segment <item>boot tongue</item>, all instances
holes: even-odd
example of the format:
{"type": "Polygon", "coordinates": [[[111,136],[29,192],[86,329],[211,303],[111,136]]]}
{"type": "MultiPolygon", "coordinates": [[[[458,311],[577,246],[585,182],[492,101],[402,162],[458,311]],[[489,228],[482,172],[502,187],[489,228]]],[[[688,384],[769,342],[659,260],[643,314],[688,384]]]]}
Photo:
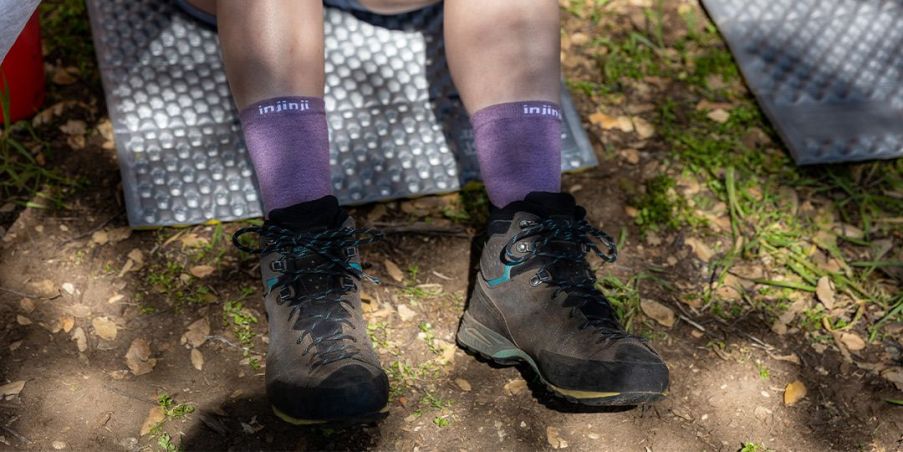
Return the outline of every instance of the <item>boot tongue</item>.
{"type": "Polygon", "coordinates": [[[563,216],[582,218],[585,214],[585,210],[577,206],[576,202],[573,196],[568,193],[542,192],[532,192],[527,195],[523,201],[515,201],[500,209],[496,209],[492,212],[491,218],[500,220],[513,218],[514,214],[518,212],[528,212],[540,217],[563,216]]]}
{"type": "Polygon", "coordinates": [[[296,231],[302,231],[320,228],[331,229],[340,228],[348,217],[347,213],[340,207],[336,197],[330,195],[312,201],[296,204],[291,206],[270,211],[268,216],[271,223],[296,231]]]}

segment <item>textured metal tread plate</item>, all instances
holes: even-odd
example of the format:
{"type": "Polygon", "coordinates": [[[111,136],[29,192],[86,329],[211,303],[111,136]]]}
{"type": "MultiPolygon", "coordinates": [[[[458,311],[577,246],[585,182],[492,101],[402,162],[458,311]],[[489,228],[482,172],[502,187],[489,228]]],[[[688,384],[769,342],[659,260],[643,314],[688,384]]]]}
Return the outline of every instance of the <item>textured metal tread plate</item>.
{"type": "MultiPolygon", "coordinates": [[[[244,145],[225,76],[216,33],[181,13],[169,0],[88,0],[95,45],[115,136],[130,226],[134,227],[197,224],[213,220],[233,220],[260,216],[261,209],[256,181],[244,145]]],[[[450,80],[444,57],[441,7],[432,7],[413,13],[395,16],[380,16],[327,8],[325,15],[326,101],[330,129],[332,180],[334,191],[344,205],[456,191],[465,183],[479,178],[469,119],[450,80]]],[[[562,171],[587,168],[598,163],[567,92],[563,98],[562,171]]]]}
{"type": "Polygon", "coordinates": [[[893,158],[903,156],[903,14],[903,0],[703,0],[704,5],[726,40],[751,89],[789,148],[798,165],[893,158]]]}

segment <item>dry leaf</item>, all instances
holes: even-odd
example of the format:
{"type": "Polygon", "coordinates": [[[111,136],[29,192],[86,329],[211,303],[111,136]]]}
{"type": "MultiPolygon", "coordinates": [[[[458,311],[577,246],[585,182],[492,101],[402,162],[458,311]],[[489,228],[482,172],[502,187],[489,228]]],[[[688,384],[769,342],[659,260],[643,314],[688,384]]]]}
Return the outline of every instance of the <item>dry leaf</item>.
{"type": "Polygon", "coordinates": [[[607,130],[614,129],[620,130],[624,132],[632,132],[634,129],[634,125],[630,118],[624,116],[612,117],[600,112],[597,112],[590,115],[589,119],[592,124],[599,126],[603,129],[607,130]]]}
{"type": "Polygon", "coordinates": [[[110,297],[107,301],[108,304],[113,304],[117,303],[122,300],[126,297],[122,294],[114,294],[114,295],[110,297]]]}
{"type": "Polygon", "coordinates": [[[29,314],[34,311],[36,306],[35,301],[31,299],[26,297],[21,299],[19,304],[22,311],[29,314]]]}
{"type": "Polygon", "coordinates": [[[116,340],[118,329],[117,325],[113,321],[106,317],[97,317],[92,320],[92,325],[94,329],[94,333],[101,338],[108,341],[116,340]]]}
{"type": "Polygon", "coordinates": [[[818,299],[829,311],[833,309],[835,301],[834,297],[835,293],[834,284],[828,276],[823,276],[817,281],[816,291],[816,295],[818,299]]]}
{"type": "Polygon", "coordinates": [[[165,413],[163,407],[158,405],[152,407],[149,411],[147,416],[141,428],[140,432],[140,436],[144,436],[151,432],[155,427],[165,419],[165,413]]]}
{"type": "Polygon", "coordinates": [[[655,133],[654,126],[644,119],[640,117],[633,117],[633,126],[636,132],[641,139],[647,139],[652,137],[655,133]]]}
{"type": "Polygon", "coordinates": [[[26,383],[26,380],[21,380],[0,386],[0,396],[11,396],[18,395],[23,389],[26,383]]]}
{"type": "Polygon", "coordinates": [[[192,365],[195,369],[199,371],[203,370],[204,362],[204,358],[202,353],[196,348],[192,348],[190,354],[190,358],[192,365]]]}
{"type": "Polygon", "coordinates": [[[127,257],[135,262],[136,266],[134,270],[138,270],[144,263],[144,258],[143,253],[140,249],[135,248],[128,253],[127,257]]]}
{"type": "Polygon", "coordinates": [[[79,120],[68,120],[65,124],[59,127],[62,132],[68,135],[84,135],[86,131],[86,122],[79,120]]]}
{"type": "Polygon", "coordinates": [[[27,317],[21,315],[17,315],[16,318],[18,324],[24,326],[31,325],[33,322],[27,317]]]}
{"type": "Polygon", "coordinates": [[[807,389],[803,382],[799,380],[797,380],[785,386],[784,397],[784,404],[787,406],[792,406],[805,397],[807,393],[807,389]]]}
{"type": "Polygon", "coordinates": [[[188,344],[195,348],[199,347],[206,342],[211,330],[209,322],[206,318],[202,318],[189,325],[187,331],[181,336],[181,344],[188,344]]]}
{"type": "Polygon", "coordinates": [[[127,365],[134,375],[138,376],[151,372],[155,366],[157,361],[151,357],[151,351],[149,343],[144,338],[136,338],[131,344],[125,356],[125,360],[127,365]]]}
{"type": "Polygon", "coordinates": [[[64,291],[70,295],[75,295],[76,291],[75,285],[69,282],[64,282],[61,287],[64,291]]]}
{"type": "Polygon", "coordinates": [[[208,243],[208,240],[193,233],[187,233],[182,236],[178,239],[182,245],[182,248],[197,248],[203,246],[208,243]]]}
{"type": "Polygon", "coordinates": [[[685,243],[691,247],[694,253],[701,261],[705,262],[709,262],[714,255],[714,253],[711,248],[700,240],[696,238],[685,238],[685,243]]]}
{"type": "Polygon", "coordinates": [[[192,275],[198,278],[204,278],[210,275],[215,271],[214,267],[207,265],[199,265],[190,268],[189,271],[192,275]]]}
{"type": "Polygon", "coordinates": [[[416,312],[409,308],[407,305],[402,304],[397,306],[397,310],[400,317],[402,321],[406,322],[412,319],[416,316],[416,312]]]}
{"type": "Polygon", "coordinates": [[[458,378],[454,380],[455,384],[464,392],[468,392],[472,390],[472,387],[470,383],[466,380],[462,378],[458,378]]]}
{"type": "Polygon", "coordinates": [[[65,315],[60,320],[61,328],[65,333],[69,333],[72,329],[74,327],[75,321],[74,317],[69,315],[65,315]]]}
{"type": "Polygon", "coordinates": [[[632,165],[635,165],[639,163],[640,159],[639,151],[635,149],[625,149],[620,152],[621,157],[628,163],[632,165]]]}
{"type": "Polygon", "coordinates": [[[675,322],[675,315],[672,309],[656,301],[647,299],[641,299],[640,306],[644,314],[658,323],[669,328],[673,326],[675,322]]]}
{"type": "Polygon", "coordinates": [[[77,345],[79,352],[85,352],[87,349],[87,342],[86,335],[84,331],[81,327],[76,327],[73,331],[71,335],[71,340],[75,341],[77,345]]]}
{"type": "Polygon", "coordinates": [[[866,345],[865,341],[860,337],[854,333],[844,332],[840,332],[839,339],[848,350],[853,351],[858,351],[864,349],[866,345]]]}
{"type": "Polygon", "coordinates": [[[550,426],[546,428],[547,440],[550,445],[553,449],[563,449],[568,447],[568,443],[562,438],[561,439],[560,433],[558,428],[550,426]]]}
{"type": "Polygon", "coordinates": [[[16,350],[22,346],[23,341],[19,340],[20,341],[15,341],[11,343],[10,343],[9,347],[8,347],[11,352],[16,350]]]}
{"type": "Polygon", "coordinates": [[[719,108],[712,111],[707,114],[707,117],[713,121],[722,124],[728,121],[730,117],[730,113],[724,110],[719,108]]]}
{"type": "Polygon", "coordinates": [[[78,74],[78,69],[74,67],[69,67],[65,68],[61,67],[57,67],[53,70],[53,74],[51,80],[54,84],[61,85],[69,85],[74,84],[78,79],[72,75],[74,74],[78,74]]]}
{"type": "Polygon", "coordinates": [[[388,259],[384,259],[384,265],[388,273],[391,278],[398,282],[404,282],[404,275],[400,268],[392,261],[388,259]]]}
{"type": "Polygon", "coordinates": [[[131,228],[125,227],[114,228],[107,231],[108,237],[110,241],[114,243],[119,242],[125,240],[129,238],[132,232],[131,228]]]}
{"type": "Polygon", "coordinates": [[[527,382],[522,379],[514,379],[505,384],[503,388],[504,391],[507,395],[512,396],[519,394],[523,392],[527,389],[527,382]]]}

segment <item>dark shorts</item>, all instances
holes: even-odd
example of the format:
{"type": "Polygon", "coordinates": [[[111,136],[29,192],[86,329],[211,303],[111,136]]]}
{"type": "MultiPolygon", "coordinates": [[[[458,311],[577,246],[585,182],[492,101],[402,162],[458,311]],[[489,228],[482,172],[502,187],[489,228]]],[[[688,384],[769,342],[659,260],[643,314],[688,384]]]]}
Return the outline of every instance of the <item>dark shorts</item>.
{"type": "MultiPolygon", "coordinates": [[[[182,9],[185,13],[203,23],[216,28],[216,17],[190,4],[188,0],[175,0],[176,5],[182,9]]],[[[358,0],[323,0],[324,5],[340,9],[352,11],[368,11],[365,7],[360,4],[358,0]]]]}

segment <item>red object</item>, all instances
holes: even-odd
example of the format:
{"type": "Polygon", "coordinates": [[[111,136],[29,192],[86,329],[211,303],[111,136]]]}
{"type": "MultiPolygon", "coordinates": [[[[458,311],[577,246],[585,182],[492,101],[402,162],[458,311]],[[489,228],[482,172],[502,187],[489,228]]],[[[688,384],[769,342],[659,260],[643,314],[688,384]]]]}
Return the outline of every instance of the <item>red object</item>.
{"type": "MultiPolygon", "coordinates": [[[[0,93],[8,93],[11,122],[27,118],[35,114],[43,103],[45,94],[45,78],[41,42],[38,10],[34,12],[0,66],[0,93]]],[[[2,109],[0,109],[0,126],[3,118],[2,109]]]]}

